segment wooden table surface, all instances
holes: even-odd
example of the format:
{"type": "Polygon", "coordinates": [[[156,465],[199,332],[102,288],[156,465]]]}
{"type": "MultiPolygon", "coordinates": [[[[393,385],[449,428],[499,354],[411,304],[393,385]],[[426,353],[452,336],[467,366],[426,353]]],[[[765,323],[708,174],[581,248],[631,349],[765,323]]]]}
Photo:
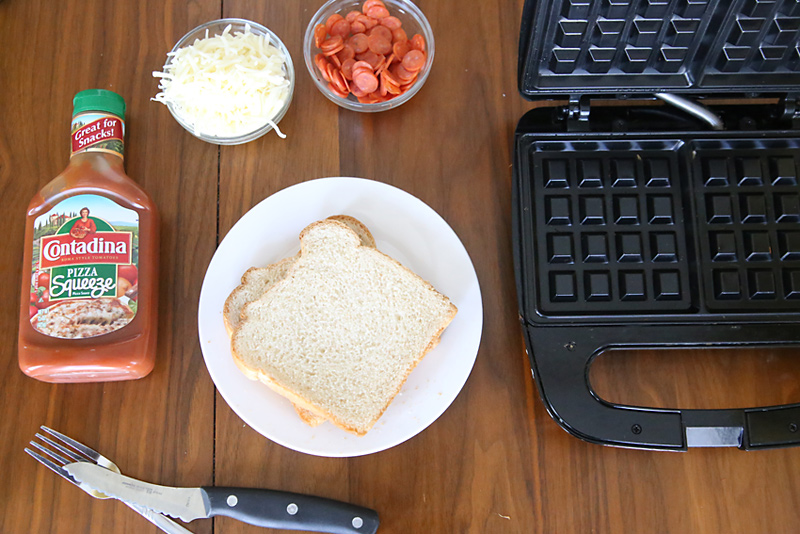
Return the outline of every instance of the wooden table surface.
{"type": "MultiPolygon", "coordinates": [[[[85,1],[0,0],[0,211],[5,215],[0,240],[0,526],[2,533],[156,532],[155,528],[119,502],[93,500],[28,457],[22,450],[41,424],[49,425],[105,453],[131,476],[167,485],[242,485],[312,493],[372,507],[381,512],[381,533],[438,533],[797,532],[800,527],[800,449],[745,452],[735,449],[694,449],[685,453],[659,453],[600,447],[569,436],[547,414],[532,382],[517,315],[511,244],[511,177],[512,135],[516,122],[529,107],[516,90],[517,39],[522,0],[489,0],[467,4],[450,0],[420,0],[436,35],[436,58],[431,76],[419,94],[396,111],[362,115],[335,107],[314,87],[302,62],[302,33],[322,0],[193,0],[85,1]],[[422,199],[450,223],[472,257],[482,288],[485,328],[473,372],[456,401],[433,425],[409,441],[384,452],[350,459],[312,457],[274,444],[243,423],[216,392],[199,351],[196,318],[201,281],[217,245],[240,216],[262,199],[292,184],[324,176],[359,176],[392,184],[422,199]],[[153,196],[162,214],[160,321],[157,363],[152,374],[138,382],[52,386],[26,377],[17,368],[16,331],[25,207],[32,195],[67,165],[71,97],[79,90],[96,87],[118,91],[127,101],[126,171],[153,196]],[[288,45],[298,72],[293,104],[280,126],[290,136],[284,142],[271,134],[246,145],[222,148],[199,141],[181,129],[162,105],[149,101],[158,87],[150,72],[160,68],[170,47],[189,29],[220,16],[249,18],[271,27],[288,45]]],[[[602,359],[592,375],[599,391],[612,400],[660,406],[716,408],[800,401],[798,351],[719,352],[712,355],[686,352],[623,354],[602,359]]],[[[195,533],[256,533],[262,530],[224,518],[191,523],[195,533]]]]}

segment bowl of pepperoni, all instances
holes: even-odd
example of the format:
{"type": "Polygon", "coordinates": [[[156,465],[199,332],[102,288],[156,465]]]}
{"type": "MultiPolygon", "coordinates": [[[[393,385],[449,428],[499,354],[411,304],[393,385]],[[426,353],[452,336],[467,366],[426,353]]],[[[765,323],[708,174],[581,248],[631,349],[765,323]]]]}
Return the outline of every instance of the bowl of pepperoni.
{"type": "Polygon", "coordinates": [[[418,92],[427,79],[434,56],[433,32],[426,18],[417,6],[408,0],[329,0],[316,13],[309,24],[304,39],[304,59],[309,72],[316,85],[325,96],[339,106],[355,111],[376,112],[392,109],[406,102],[418,92]]]}

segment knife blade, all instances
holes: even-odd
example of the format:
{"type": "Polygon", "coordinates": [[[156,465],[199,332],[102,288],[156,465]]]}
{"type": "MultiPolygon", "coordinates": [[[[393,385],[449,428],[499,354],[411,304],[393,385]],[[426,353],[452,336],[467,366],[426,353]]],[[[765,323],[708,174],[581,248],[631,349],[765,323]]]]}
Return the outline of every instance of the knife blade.
{"type": "Polygon", "coordinates": [[[65,469],[77,480],[105,494],[126,502],[134,503],[188,522],[201,518],[223,515],[257,526],[293,530],[301,530],[339,534],[375,534],[379,525],[378,513],[373,510],[343,502],[319,497],[280,491],[261,489],[230,487],[177,488],[152,484],[119,474],[90,463],[78,462],[66,465],[65,469]]]}

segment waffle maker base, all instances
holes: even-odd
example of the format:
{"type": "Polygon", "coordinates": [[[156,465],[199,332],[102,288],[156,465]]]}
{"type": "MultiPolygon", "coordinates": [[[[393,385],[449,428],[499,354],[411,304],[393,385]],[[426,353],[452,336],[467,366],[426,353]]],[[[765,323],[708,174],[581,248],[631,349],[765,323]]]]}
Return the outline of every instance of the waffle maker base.
{"type": "Polygon", "coordinates": [[[681,451],[693,446],[734,446],[749,449],[800,445],[800,404],[721,410],[676,410],[618,405],[604,401],[592,389],[588,376],[592,358],[611,348],[779,347],[800,345],[800,4],[795,0],[526,0],[522,16],[518,69],[519,90],[524,97],[549,104],[529,112],[519,122],[515,138],[513,205],[513,240],[519,309],[532,369],[543,402],[554,419],[573,435],[598,444],[681,451]],[[597,105],[600,100],[612,101],[613,106],[597,105]]]}
{"type": "Polygon", "coordinates": [[[714,107],[730,128],[720,132],[708,132],[702,123],[672,108],[645,106],[594,108],[589,131],[569,132],[569,121],[558,107],[532,110],[519,123],[516,135],[513,225],[519,306],[534,378],[550,415],[568,431],[585,440],[608,445],[684,451],[688,446],[737,446],[747,449],[797,445],[800,405],[723,410],[669,410],[615,405],[602,400],[592,391],[587,372],[593,358],[609,348],[788,346],[800,344],[800,140],[792,129],[781,129],[780,105],[775,104],[768,114],[763,106],[714,107]],[[743,124],[747,130],[729,129],[743,124]]]}

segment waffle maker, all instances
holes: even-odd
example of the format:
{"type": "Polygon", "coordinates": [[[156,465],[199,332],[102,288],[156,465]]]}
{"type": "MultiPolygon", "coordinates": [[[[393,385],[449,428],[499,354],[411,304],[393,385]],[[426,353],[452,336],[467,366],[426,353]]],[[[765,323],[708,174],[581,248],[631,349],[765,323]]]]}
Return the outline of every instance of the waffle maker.
{"type": "Polygon", "coordinates": [[[531,110],[519,121],[515,136],[513,203],[513,239],[518,305],[533,375],[548,413],[566,430],[581,439],[605,445],[662,450],[683,450],[695,446],[735,446],[746,450],[800,445],[800,404],[720,410],[657,409],[608,403],[592,391],[588,370],[593,358],[609,348],[709,348],[798,346],[800,340],[800,0],[527,0],[523,10],[518,71],[520,93],[530,100],[551,100],[548,106],[531,110]]]}

